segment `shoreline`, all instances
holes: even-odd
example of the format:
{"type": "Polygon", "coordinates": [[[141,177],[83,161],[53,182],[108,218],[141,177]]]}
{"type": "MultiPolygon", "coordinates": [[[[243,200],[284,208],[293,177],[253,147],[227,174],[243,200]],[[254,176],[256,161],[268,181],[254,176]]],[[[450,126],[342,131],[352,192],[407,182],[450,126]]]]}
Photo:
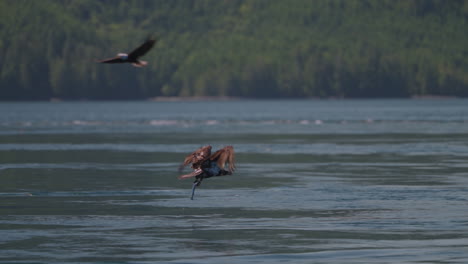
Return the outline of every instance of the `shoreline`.
{"type": "Polygon", "coordinates": [[[403,97],[391,97],[393,98],[376,97],[368,98],[364,97],[356,98],[334,97],[327,97],[323,98],[319,97],[291,97],[283,98],[279,97],[275,98],[242,97],[228,96],[160,96],[147,98],[133,99],[90,99],[88,98],[72,99],[53,97],[48,99],[36,100],[0,100],[0,103],[15,102],[49,102],[53,103],[66,102],[100,102],[113,101],[117,102],[136,101],[165,102],[212,102],[216,101],[225,102],[229,101],[256,100],[260,101],[271,100],[296,100],[301,101],[305,100],[316,101],[327,101],[366,100],[440,100],[445,100],[466,99],[467,97],[448,96],[430,95],[413,95],[415,96],[403,97]]]}
{"type": "Polygon", "coordinates": [[[231,101],[244,100],[248,98],[237,97],[225,96],[156,96],[158,97],[153,97],[146,99],[147,101],[162,102],[169,102],[188,101],[231,101]]]}

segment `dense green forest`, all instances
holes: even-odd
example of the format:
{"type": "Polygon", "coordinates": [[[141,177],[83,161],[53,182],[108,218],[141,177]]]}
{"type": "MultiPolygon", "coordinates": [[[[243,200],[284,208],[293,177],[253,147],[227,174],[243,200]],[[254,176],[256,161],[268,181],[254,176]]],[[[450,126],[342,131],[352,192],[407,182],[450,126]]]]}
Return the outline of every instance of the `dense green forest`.
{"type": "Polygon", "coordinates": [[[417,95],[435,95],[468,96],[468,0],[185,0],[100,0],[0,0],[0,100],[46,100],[52,98],[75,99],[139,99],[160,96],[228,96],[261,98],[272,97],[407,97],[417,95]],[[128,52],[143,42],[148,35],[158,36],[159,40],[155,47],[143,58],[150,63],[146,68],[135,68],[128,64],[118,65],[95,63],[99,59],[112,57],[119,52],[128,52]]]}

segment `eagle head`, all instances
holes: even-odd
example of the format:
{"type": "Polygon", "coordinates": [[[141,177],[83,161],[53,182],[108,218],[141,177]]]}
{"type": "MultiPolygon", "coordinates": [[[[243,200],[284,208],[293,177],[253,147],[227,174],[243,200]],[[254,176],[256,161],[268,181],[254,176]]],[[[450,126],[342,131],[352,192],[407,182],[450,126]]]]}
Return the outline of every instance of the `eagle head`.
{"type": "Polygon", "coordinates": [[[128,58],[128,54],[124,53],[118,53],[117,56],[122,60],[127,60],[128,58]]]}

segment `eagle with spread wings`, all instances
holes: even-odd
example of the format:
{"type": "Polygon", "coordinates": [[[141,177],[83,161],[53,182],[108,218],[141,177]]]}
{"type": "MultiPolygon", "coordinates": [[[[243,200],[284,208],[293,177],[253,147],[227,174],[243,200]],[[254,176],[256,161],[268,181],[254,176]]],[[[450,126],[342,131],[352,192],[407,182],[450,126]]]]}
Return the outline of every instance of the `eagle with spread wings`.
{"type": "Polygon", "coordinates": [[[133,66],[138,67],[143,67],[149,64],[145,61],[141,60],[138,59],[142,56],[146,54],[149,50],[153,48],[158,39],[154,39],[148,38],[144,43],[140,45],[140,46],[129,53],[118,53],[116,57],[111,58],[98,61],[98,62],[103,63],[115,64],[116,63],[132,63],[133,66]]]}
{"type": "Polygon", "coordinates": [[[195,188],[200,185],[203,179],[218,176],[231,175],[235,169],[235,158],[234,149],[231,145],[218,150],[213,155],[211,152],[212,147],[208,145],[209,146],[204,146],[198,149],[186,157],[184,161],[179,168],[180,173],[187,165],[191,164],[192,171],[191,173],[179,176],[179,179],[183,179],[195,177],[195,181],[193,183],[191,199],[193,199],[195,188]]]}

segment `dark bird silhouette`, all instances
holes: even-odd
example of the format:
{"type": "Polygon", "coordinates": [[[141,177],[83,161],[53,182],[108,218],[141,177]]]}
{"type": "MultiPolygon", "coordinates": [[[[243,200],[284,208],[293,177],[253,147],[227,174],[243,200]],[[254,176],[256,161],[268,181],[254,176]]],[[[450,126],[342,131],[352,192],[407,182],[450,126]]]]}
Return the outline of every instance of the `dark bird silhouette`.
{"type": "Polygon", "coordinates": [[[190,164],[193,172],[177,177],[180,179],[195,177],[195,181],[193,182],[191,198],[192,200],[195,192],[195,188],[200,185],[203,179],[218,176],[231,175],[235,169],[235,156],[233,146],[227,146],[217,151],[213,155],[211,152],[212,147],[208,145],[198,149],[186,157],[184,161],[179,168],[180,173],[184,168],[184,167],[190,164]],[[225,168],[227,165],[227,171],[225,168]]]}
{"type": "Polygon", "coordinates": [[[97,62],[104,63],[108,63],[112,64],[117,63],[132,63],[133,66],[138,67],[143,67],[149,64],[145,61],[141,60],[138,58],[146,54],[155,44],[157,40],[158,39],[154,39],[148,38],[144,43],[134,50],[128,54],[126,53],[118,53],[116,57],[102,60],[101,60],[97,62]]]}

